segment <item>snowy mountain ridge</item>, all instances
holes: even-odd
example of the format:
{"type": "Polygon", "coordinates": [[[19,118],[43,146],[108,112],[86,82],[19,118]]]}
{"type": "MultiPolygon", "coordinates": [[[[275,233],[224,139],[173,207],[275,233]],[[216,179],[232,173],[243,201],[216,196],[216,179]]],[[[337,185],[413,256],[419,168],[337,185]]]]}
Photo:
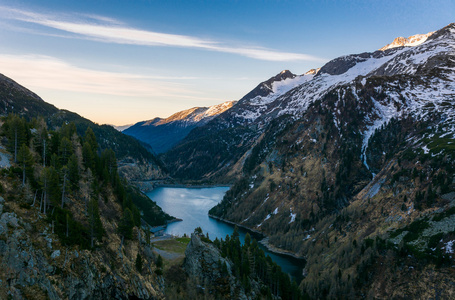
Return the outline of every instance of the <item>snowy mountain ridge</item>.
{"type": "Polygon", "coordinates": [[[159,118],[155,118],[151,120],[139,122],[129,127],[123,131],[124,133],[132,136],[148,144],[158,153],[164,152],[173,146],[186,136],[191,130],[197,127],[202,126],[220,114],[233,107],[236,103],[236,101],[226,101],[226,102],[216,105],[208,107],[196,107],[178,112],[165,119],[159,118]]]}
{"type": "MultiPolygon", "coordinates": [[[[340,129],[346,126],[340,108],[346,105],[345,96],[354,97],[363,106],[349,108],[360,115],[358,132],[361,136],[362,160],[366,168],[370,168],[367,157],[369,139],[375,130],[389,123],[392,118],[411,117],[417,119],[424,119],[428,116],[440,115],[444,118],[441,125],[449,131],[452,137],[455,131],[453,117],[455,110],[451,103],[454,96],[455,86],[454,79],[455,61],[455,24],[451,24],[431,34],[422,44],[411,47],[398,47],[385,50],[343,56],[330,61],[318,70],[304,75],[296,75],[286,70],[262,83],[238,101],[236,105],[218,116],[189,136],[184,142],[197,145],[196,141],[204,136],[231,129],[234,135],[230,142],[220,136],[219,147],[235,148],[239,151],[236,155],[242,157],[236,139],[250,141],[239,144],[248,149],[265,132],[272,121],[289,116],[292,120],[297,121],[306,115],[309,108],[319,105],[325,106],[326,98],[333,94],[337,95],[338,99],[332,112],[334,124],[340,129]]],[[[231,166],[239,162],[233,158],[220,158],[217,167],[231,166]]],[[[187,151],[182,147],[169,154],[169,161],[187,151]]]]}
{"type": "MultiPolygon", "coordinates": [[[[446,56],[455,57],[455,28],[453,24],[446,27],[444,31],[430,38],[424,43],[413,47],[397,48],[381,51],[344,56],[331,61],[321,68],[317,75],[305,80],[298,86],[278,96],[273,100],[264,104],[261,108],[261,113],[238,114],[250,122],[262,117],[265,122],[269,122],[273,117],[289,114],[297,117],[303,113],[311,103],[319,99],[335,88],[342,85],[353,84],[358,80],[363,83],[370,77],[377,76],[402,74],[415,75],[425,72],[425,68],[433,68],[446,63],[440,58],[446,56]]],[[[453,69],[445,67],[440,70],[440,75],[447,74],[433,83],[442,90],[448,92],[433,93],[428,90],[411,91],[407,89],[400,93],[409,100],[404,105],[410,107],[416,113],[417,102],[439,102],[453,97],[453,93],[449,92],[454,87],[453,74],[453,69]],[[421,100],[416,100],[418,95],[421,100]],[[415,97],[410,97],[411,93],[415,97]]],[[[434,86],[428,88],[431,90],[434,86]]]]}
{"type": "Polygon", "coordinates": [[[445,37],[441,37],[440,33],[433,37],[434,32],[409,37],[405,47],[393,46],[370,53],[365,53],[343,56],[330,61],[321,68],[316,70],[311,70],[303,75],[296,75],[286,70],[262,83],[251,92],[241,99],[236,107],[228,112],[232,117],[234,124],[247,124],[258,123],[259,127],[262,127],[276,117],[289,114],[297,117],[303,113],[310,104],[338,86],[350,83],[360,76],[366,77],[379,75],[408,74],[415,74],[419,68],[423,68],[426,62],[437,59],[436,57],[453,51],[454,43],[451,25],[446,27],[447,32],[445,37]],[[261,89],[264,93],[256,93],[257,89],[261,89]],[[285,73],[288,75],[279,77],[285,73]]]}
{"type": "Polygon", "coordinates": [[[380,51],[384,51],[390,49],[398,47],[410,47],[419,45],[426,41],[428,37],[432,35],[435,31],[424,34],[419,34],[411,36],[407,38],[403,37],[399,37],[395,38],[393,42],[379,49],[380,51]]]}
{"type": "Polygon", "coordinates": [[[178,121],[183,122],[182,124],[190,123],[196,123],[201,121],[205,119],[213,117],[231,108],[237,101],[227,101],[220,104],[207,107],[195,107],[175,113],[167,118],[155,118],[151,120],[147,121],[141,122],[141,126],[145,126],[154,125],[156,126],[178,121]]]}

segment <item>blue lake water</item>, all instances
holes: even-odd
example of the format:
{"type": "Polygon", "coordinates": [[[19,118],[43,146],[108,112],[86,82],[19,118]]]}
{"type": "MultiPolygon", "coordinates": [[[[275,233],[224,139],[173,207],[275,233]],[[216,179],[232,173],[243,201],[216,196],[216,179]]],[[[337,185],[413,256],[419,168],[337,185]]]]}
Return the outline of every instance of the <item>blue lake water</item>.
{"type": "MultiPolygon", "coordinates": [[[[222,200],[223,196],[229,188],[225,187],[195,188],[159,187],[148,193],[147,196],[154,201],[167,213],[175,217],[182,219],[183,221],[169,224],[164,233],[180,236],[185,234],[190,235],[196,227],[201,227],[204,233],[208,233],[211,239],[225,239],[226,235],[231,235],[235,226],[208,217],[208,211],[222,200]]],[[[304,261],[289,256],[276,254],[269,251],[264,247],[260,245],[267,255],[269,255],[277,264],[281,266],[282,270],[289,274],[299,282],[302,278],[302,270],[304,266],[304,261]]],[[[247,231],[239,228],[240,237],[242,244],[247,231]]]]}

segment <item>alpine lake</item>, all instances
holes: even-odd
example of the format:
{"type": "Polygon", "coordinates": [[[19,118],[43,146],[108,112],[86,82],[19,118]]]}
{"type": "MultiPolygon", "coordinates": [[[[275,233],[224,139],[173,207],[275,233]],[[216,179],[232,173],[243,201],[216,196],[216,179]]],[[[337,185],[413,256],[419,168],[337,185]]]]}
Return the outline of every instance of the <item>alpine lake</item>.
{"type": "MultiPolygon", "coordinates": [[[[204,233],[209,235],[209,239],[225,239],[227,235],[231,235],[234,230],[234,225],[208,217],[208,211],[222,200],[224,195],[230,187],[211,187],[197,188],[175,187],[157,187],[152,191],[147,193],[147,196],[158,204],[166,213],[182,220],[182,221],[169,223],[164,232],[166,234],[176,236],[191,235],[195,228],[201,227],[204,233]]],[[[287,273],[299,283],[302,278],[302,271],[306,261],[299,259],[287,255],[270,252],[266,247],[259,243],[262,250],[287,273]]],[[[250,233],[253,238],[259,240],[263,237],[240,227],[239,228],[240,239],[243,244],[246,233],[250,233]]]]}

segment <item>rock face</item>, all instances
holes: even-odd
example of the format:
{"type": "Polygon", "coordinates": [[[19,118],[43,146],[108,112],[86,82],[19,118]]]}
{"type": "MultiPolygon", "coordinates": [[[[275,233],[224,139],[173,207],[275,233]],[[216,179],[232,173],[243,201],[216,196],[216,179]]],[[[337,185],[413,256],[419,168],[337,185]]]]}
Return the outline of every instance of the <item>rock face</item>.
{"type": "Polygon", "coordinates": [[[203,289],[209,289],[210,293],[214,293],[220,295],[229,296],[233,299],[251,299],[247,297],[244,290],[233,275],[232,276],[231,264],[228,260],[222,257],[218,249],[217,249],[212,245],[201,241],[201,239],[197,234],[192,234],[191,240],[186,249],[185,254],[184,268],[190,278],[196,278],[200,282],[203,289]],[[223,275],[222,264],[226,264],[227,269],[223,275]]]}
{"type": "Polygon", "coordinates": [[[0,196],[0,299],[59,299],[129,299],[133,297],[141,299],[160,299],[164,297],[158,283],[153,286],[154,281],[136,272],[134,268],[134,261],[129,259],[123,254],[119,261],[117,270],[113,268],[114,261],[119,257],[114,253],[110,253],[111,264],[102,263],[103,258],[108,254],[103,250],[79,250],[63,247],[53,233],[49,225],[42,231],[37,233],[37,227],[41,226],[39,218],[35,223],[28,222],[13,212],[4,212],[5,205],[10,205],[0,196]]]}

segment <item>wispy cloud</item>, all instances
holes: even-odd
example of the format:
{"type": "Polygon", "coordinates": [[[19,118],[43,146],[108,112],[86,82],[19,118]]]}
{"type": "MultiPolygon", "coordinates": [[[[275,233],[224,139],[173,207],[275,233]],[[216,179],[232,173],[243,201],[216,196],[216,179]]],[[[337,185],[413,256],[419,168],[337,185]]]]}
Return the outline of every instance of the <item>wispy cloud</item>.
{"type": "Polygon", "coordinates": [[[0,54],[0,62],[1,72],[10,77],[31,88],[101,94],[118,96],[139,97],[158,97],[169,98],[176,97],[180,98],[191,97],[197,97],[198,93],[190,88],[186,84],[175,81],[181,80],[196,79],[191,77],[179,77],[147,76],[125,73],[118,73],[87,69],[74,66],[64,61],[52,57],[35,55],[6,55],[0,54]]]}
{"type": "Polygon", "coordinates": [[[190,36],[156,32],[147,30],[132,28],[114,19],[96,15],[80,15],[79,20],[69,16],[58,16],[54,15],[37,13],[8,7],[0,7],[1,13],[3,17],[24,22],[32,23],[74,34],[80,38],[84,38],[108,43],[125,44],[148,46],[162,46],[175,47],[196,48],[213,51],[235,54],[260,60],[273,61],[325,61],[325,59],[305,54],[285,52],[259,47],[252,47],[227,45],[221,42],[190,36]]]}

